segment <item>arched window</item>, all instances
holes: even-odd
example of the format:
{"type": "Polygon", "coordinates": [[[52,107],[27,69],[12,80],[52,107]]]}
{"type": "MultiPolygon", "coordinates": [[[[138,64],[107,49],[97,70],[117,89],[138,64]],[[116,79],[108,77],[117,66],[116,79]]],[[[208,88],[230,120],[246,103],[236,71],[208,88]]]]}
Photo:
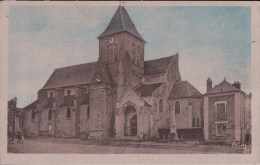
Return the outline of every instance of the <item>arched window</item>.
{"type": "Polygon", "coordinates": [[[48,114],[48,120],[52,120],[52,109],[49,109],[48,114]]]}
{"type": "Polygon", "coordinates": [[[181,102],[177,101],[175,103],[175,113],[180,113],[180,103],[181,102]]]}
{"type": "Polygon", "coordinates": [[[31,117],[33,121],[35,118],[35,110],[32,110],[31,117]]]}
{"type": "Polygon", "coordinates": [[[200,121],[198,117],[197,119],[197,127],[201,126],[200,125],[200,121]]]}
{"type": "Polygon", "coordinates": [[[160,99],[159,104],[159,112],[163,113],[163,101],[164,100],[160,99]]]}
{"type": "Polygon", "coordinates": [[[87,117],[89,120],[90,116],[90,108],[88,106],[87,111],[87,117]]]}
{"type": "Polygon", "coordinates": [[[70,119],[71,117],[71,110],[68,106],[67,111],[67,118],[70,119]]]}

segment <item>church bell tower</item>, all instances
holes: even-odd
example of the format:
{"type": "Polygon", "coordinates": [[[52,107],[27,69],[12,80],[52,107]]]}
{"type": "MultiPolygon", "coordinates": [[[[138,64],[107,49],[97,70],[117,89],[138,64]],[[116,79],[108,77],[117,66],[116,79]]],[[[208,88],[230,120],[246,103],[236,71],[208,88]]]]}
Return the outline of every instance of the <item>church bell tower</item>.
{"type": "Polygon", "coordinates": [[[126,10],[124,6],[119,6],[116,11],[109,24],[105,30],[102,34],[98,36],[99,42],[99,59],[98,61],[99,65],[107,65],[111,74],[113,81],[117,91],[117,96],[120,97],[129,86],[134,87],[141,83],[144,70],[144,47],[146,42],[137,30],[134,24],[126,10]]]}

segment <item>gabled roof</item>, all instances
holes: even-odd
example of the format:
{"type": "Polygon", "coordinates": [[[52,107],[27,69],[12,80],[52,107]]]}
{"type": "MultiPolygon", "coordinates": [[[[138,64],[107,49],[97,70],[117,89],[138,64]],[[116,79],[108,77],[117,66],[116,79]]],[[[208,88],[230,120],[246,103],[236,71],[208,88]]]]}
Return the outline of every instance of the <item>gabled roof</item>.
{"type": "Polygon", "coordinates": [[[221,83],[217,85],[212,89],[205,94],[215,94],[219,93],[230,92],[241,91],[241,90],[235,87],[224,79],[221,83]]]}
{"type": "Polygon", "coordinates": [[[153,60],[145,61],[144,64],[144,75],[147,76],[145,75],[150,75],[154,74],[163,73],[167,72],[167,68],[168,70],[170,63],[171,65],[171,62],[174,57],[175,56],[168,56],[170,57],[166,57],[153,60]]]}
{"type": "Polygon", "coordinates": [[[95,73],[95,68],[96,62],[91,62],[93,63],[87,63],[78,65],[70,66],[62,68],[55,69],[51,76],[44,86],[43,89],[48,89],[61,87],[72,86],[90,83],[95,73]]]}
{"type": "Polygon", "coordinates": [[[39,104],[39,100],[35,100],[35,101],[23,108],[23,109],[27,110],[28,109],[36,109],[37,107],[38,102],[39,104]]]}
{"type": "Polygon", "coordinates": [[[111,75],[107,66],[101,66],[96,68],[96,72],[92,80],[92,83],[97,82],[112,84],[113,84],[113,81],[111,75]]]}
{"type": "Polygon", "coordinates": [[[201,93],[193,86],[187,81],[179,81],[181,82],[176,82],[173,87],[168,98],[170,99],[185,98],[201,98],[203,97],[201,93]]]}
{"type": "Polygon", "coordinates": [[[123,32],[127,32],[133,35],[142,41],[144,41],[145,42],[141,35],[140,35],[130,17],[127,12],[125,8],[121,6],[119,6],[115,13],[106,29],[98,38],[104,37],[115,33],[123,32]]]}
{"type": "Polygon", "coordinates": [[[164,83],[156,83],[154,84],[144,84],[139,87],[134,91],[139,92],[141,97],[152,96],[152,92],[156,89],[162,84],[164,83]]]}

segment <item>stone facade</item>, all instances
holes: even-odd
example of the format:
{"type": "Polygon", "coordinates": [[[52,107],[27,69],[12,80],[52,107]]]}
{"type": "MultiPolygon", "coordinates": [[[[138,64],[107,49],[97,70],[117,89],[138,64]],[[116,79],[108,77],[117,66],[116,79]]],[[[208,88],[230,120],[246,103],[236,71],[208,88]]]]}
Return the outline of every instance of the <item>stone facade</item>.
{"type": "Polygon", "coordinates": [[[251,96],[246,94],[240,90],[240,86],[236,86],[235,82],[233,85],[232,85],[225,80],[216,86],[212,89],[208,87],[209,91],[204,95],[204,112],[205,128],[205,132],[204,136],[205,140],[214,141],[244,141],[246,133],[250,132],[251,120],[251,110],[250,108],[251,96]]]}
{"type": "MultiPolygon", "coordinates": [[[[226,100],[231,107],[228,115],[230,118],[230,128],[241,124],[245,125],[248,121],[241,121],[237,122],[231,114],[238,115],[237,111],[242,111],[250,107],[250,99],[239,94],[231,94],[220,97],[206,94],[204,97],[201,93],[187,81],[182,81],[179,69],[179,55],[177,54],[167,57],[146,61],[144,60],[145,44],[146,42],[138,32],[124,7],[119,6],[105,31],[98,37],[99,41],[99,56],[97,62],[88,63],[84,64],[55,69],[43,88],[38,91],[38,97],[36,101],[24,108],[24,121],[23,130],[27,136],[34,136],[72,137],[94,139],[99,138],[104,139],[108,138],[125,139],[141,139],[145,140],[151,138],[167,139],[171,135],[175,134],[177,139],[199,140],[205,138],[207,140],[214,139],[214,113],[208,110],[213,108],[215,102],[226,100]],[[237,107],[239,100],[247,103],[239,105],[240,109],[237,107]],[[203,108],[206,109],[205,115],[203,108]]],[[[240,130],[236,128],[232,131],[230,130],[230,139],[237,139],[240,130]]],[[[236,116],[236,118],[245,118],[248,114],[236,116]]],[[[210,85],[207,90],[215,90],[210,85]]],[[[213,83],[208,81],[209,85],[213,83]]]]}

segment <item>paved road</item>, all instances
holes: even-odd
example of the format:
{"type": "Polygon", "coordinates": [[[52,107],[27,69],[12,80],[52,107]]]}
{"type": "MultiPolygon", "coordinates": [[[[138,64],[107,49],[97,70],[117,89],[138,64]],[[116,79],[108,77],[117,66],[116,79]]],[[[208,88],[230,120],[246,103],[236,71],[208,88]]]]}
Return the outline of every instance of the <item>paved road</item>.
{"type": "Polygon", "coordinates": [[[231,146],[211,145],[205,145],[183,144],[178,143],[173,144],[167,143],[162,144],[154,142],[108,142],[104,143],[75,140],[71,140],[39,139],[33,139],[27,140],[22,144],[12,144],[8,146],[8,152],[15,153],[77,153],[100,154],[120,154],[124,153],[131,154],[135,154],[139,153],[144,154],[189,154],[193,153],[197,154],[206,153],[204,154],[233,153],[242,153],[246,151],[233,149],[231,146]]]}

